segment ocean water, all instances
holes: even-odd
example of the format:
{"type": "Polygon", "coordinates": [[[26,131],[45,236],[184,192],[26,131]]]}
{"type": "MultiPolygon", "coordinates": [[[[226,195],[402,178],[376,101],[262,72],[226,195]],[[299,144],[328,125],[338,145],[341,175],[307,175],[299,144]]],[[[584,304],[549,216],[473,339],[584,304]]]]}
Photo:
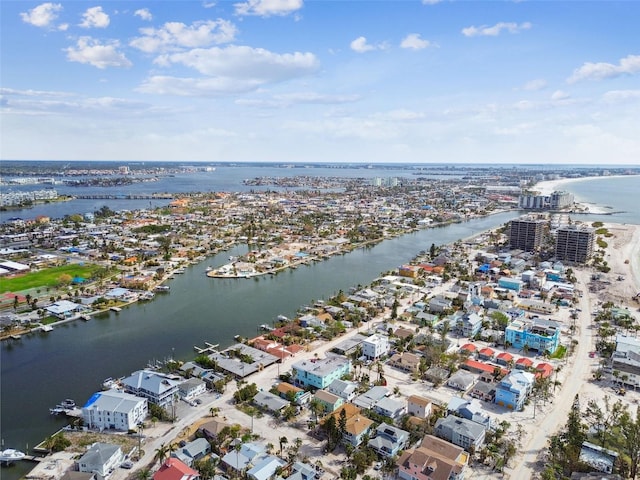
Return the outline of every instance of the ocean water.
{"type": "Polygon", "coordinates": [[[564,183],[560,189],[573,193],[576,201],[606,209],[609,213],[605,215],[596,215],[592,214],[575,216],[575,220],[588,221],[601,221],[613,223],[619,223],[640,224],[640,209],[638,203],[640,196],[640,176],[626,176],[603,177],[564,183]]]}

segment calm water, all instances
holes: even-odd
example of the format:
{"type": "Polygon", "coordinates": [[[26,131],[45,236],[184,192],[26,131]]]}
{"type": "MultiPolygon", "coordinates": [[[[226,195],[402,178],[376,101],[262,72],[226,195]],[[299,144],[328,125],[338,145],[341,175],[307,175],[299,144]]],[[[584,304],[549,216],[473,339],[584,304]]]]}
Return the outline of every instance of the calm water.
{"type": "MultiPolygon", "coordinates": [[[[327,298],[354,285],[369,283],[381,273],[397,267],[434,243],[438,245],[449,243],[504,224],[518,214],[514,212],[435,229],[425,230],[387,241],[368,249],[362,249],[318,263],[258,279],[210,279],[205,276],[205,267],[226,264],[229,255],[243,252],[243,247],[216,256],[191,268],[171,281],[171,293],[157,295],[152,302],[134,304],[118,314],[110,313],[87,322],[77,322],[58,327],[52,332],[17,341],[3,342],[1,347],[2,435],[6,446],[22,449],[34,445],[66,423],[62,420],[52,418],[47,410],[65,398],[73,398],[79,403],[85,402],[94,391],[99,390],[103,379],[125,375],[147,364],[149,360],[174,356],[182,361],[195,357],[193,347],[206,341],[226,346],[233,343],[233,335],[249,336],[256,334],[258,324],[271,323],[280,313],[291,317],[299,306],[317,299],[327,298]]],[[[26,463],[2,471],[2,479],[18,478],[30,466],[26,463]]]]}

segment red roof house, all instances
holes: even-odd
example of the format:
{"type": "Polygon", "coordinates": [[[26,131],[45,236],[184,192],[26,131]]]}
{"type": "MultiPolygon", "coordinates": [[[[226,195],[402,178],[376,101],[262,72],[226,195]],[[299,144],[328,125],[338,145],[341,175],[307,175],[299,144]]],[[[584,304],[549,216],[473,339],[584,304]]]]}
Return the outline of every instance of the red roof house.
{"type": "Polygon", "coordinates": [[[496,356],[496,362],[503,365],[507,365],[513,361],[514,357],[510,353],[506,352],[502,352],[496,356]]]}
{"type": "Polygon", "coordinates": [[[546,378],[550,376],[553,372],[553,366],[547,363],[543,362],[540,362],[536,367],[536,376],[539,377],[546,378]]]}
{"type": "Polygon", "coordinates": [[[526,357],[520,357],[515,363],[515,365],[516,369],[525,370],[530,369],[533,365],[533,361],[526,357]]]}
{"type": "Polygon", "coordinates": [[[487,360],[490,360],[494,358],[495,352],[493,349],[486,347],[481,349],[478,353],[479,358],[487,360]]]}
{"type": "Polygon", "coordinates": [[[470,343],[465,343],[460,349],[461,352],[467,351],[465,352],[473,353],[477,351],[477,347],[474,344],[470,343]]]}
{"type": "Polygon", "coordinates": [[[153,476],[153,480],[199,480],[199,472],[190,468],[183,462],[176,458],[168,458],[163,464],[157,472],[153,476]]]}

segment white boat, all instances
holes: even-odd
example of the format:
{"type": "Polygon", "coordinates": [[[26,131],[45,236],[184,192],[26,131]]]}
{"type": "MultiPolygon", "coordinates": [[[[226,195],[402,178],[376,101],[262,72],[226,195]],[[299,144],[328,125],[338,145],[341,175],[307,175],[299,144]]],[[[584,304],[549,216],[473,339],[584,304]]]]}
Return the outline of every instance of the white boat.
{"type": "Polygon", "coordinates": [[[84,321],[89,321],[91,318],[91,316],[87,314],[84,314],[79,317],[84,321]]]}
{"type": "Polygon", "coordinates": [[[166,285],[159,285],[155,287],[155,290],[158,292],[166,292],[170,290],[170,286],[166,285]]]}
{"type": "Polygon", "coordinates": [[[0,462],[5,462],[7,463],[24,459],[26,456],[26,454],[18,450],[14,449],[4,449],[0,454],[0,462]]]}
{"type": "Polygon", "coordinates": [[[42,331],[45,332],[51,332],[53,329],[54,328],[50,325],[43,325],[41,328],[42,331]]]}
{"type": "Polygon", "coordinates": [[[118,313],[122,310],[121,309],[120,307],[119,307],[114,306],[110,307],[110,310],[114,312],[118,313]]]}
{"type": "Polygon", "coordinates": [[[155,294],[153,292],[148,291],[140,294],[139,299],[139,300],[144,301],[150,300],[154,298],[155,294]]]}

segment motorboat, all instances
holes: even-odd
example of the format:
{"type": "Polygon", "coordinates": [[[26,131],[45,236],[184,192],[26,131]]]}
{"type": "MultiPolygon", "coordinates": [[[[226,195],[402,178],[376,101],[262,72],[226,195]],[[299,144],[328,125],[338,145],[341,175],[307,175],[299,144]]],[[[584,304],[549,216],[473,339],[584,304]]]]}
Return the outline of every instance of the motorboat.
{"type": "Polygon", "coordinates": [[[14,449],[4,449],[0,454],[0,462],[4,462],[9,463],[9,462],[23,460],[26,456],[26,454],[18,450],[14,449]]]}

